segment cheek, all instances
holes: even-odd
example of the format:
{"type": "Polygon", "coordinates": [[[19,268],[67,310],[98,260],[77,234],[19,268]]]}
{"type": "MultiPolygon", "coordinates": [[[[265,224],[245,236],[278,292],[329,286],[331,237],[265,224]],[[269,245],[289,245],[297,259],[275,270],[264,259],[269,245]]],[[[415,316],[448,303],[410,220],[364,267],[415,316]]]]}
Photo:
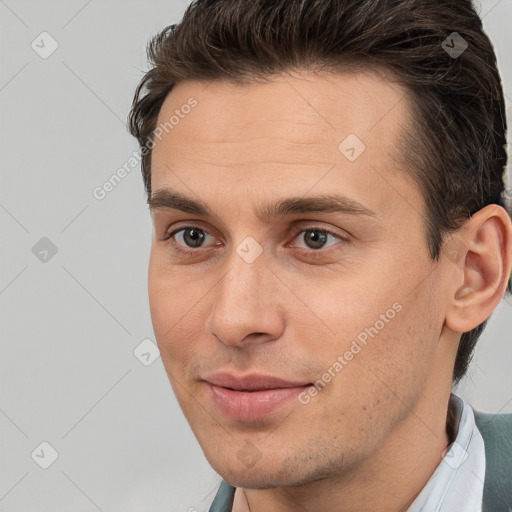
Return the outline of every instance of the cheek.
{"type": "MultiPolygon", "coordinates": [[[[375,327],[375,321],[368,323],[363,331],[365,343],[359,341],[357,335],[340,338],[337,349],[331,351],[328,364],[320,378],[329,381],[323,390],[319,392],[316,413],[320,425],[331,425],[334,430],[345,429],[362,446],[372,447],[376,440],[380,439],[409,414],[423,394],[428,381],[433,361],[432,340],[427,339],[429,335],[419,336],[415,324],[415,310],[409,310],[405,304],[402,310],[381,329],[379,324],[375,327]],[[353,418],[358,418],[355,426],[353,418]]],[[[340,450],[344,441],[340,436],[340,450]]]]}
{"type": "Polygon", "coordinates": [[[156,272],[150,267],[148,283],[148,293],[151,318],[154,332],[164,365],[168,373],[182,373],[194,356],[197,344],[193,341],[200,339],[201,325],[203,325],[198,317],[198,311],[196,302],[189,292],[184,293],[183,285],[169,276],[156,272]]]}
{"type": "Polygon", "coordinates": [[[313,327],[322,329],[329,336],[324,346],[326,350],[330,345],[333,349],[348,349],[351,341],[357,338],[362,343],[371,338],[371,334],[378,332],[377,336],[389,330],[392,325],[401,322],[403,303],[396,300],[396,294],[363,286],[350,286],[345,282],[341,282],[324,287],[310,288],[299,293],[308,299],[304,301],[309,308],[306,312],[302,311],[295,317],[295,321],[305,329],[311,331],[313,327]]]}
{"type": "MultiPolygon", "coordinates": [[[[410,294],[395,287],[389,290],[361,288],[340,289],[330,288],[325,294],[309,294],[308,301],[316,306],[321,321],[328,335],[319,342],[319,338],[311,335],[300,337],[309,346],[308,350],[324,367],[324,371],[336,376],[335,381],[343,382],[344,393],[349,392],[353,385],[362,389],[367,388],[370,382],[374,385],[390,385],[399,389],[405,384],[414,387],[425,382],[433,362],[438,334],[436,324],[436,309],[431,308],[427,297],[422,294],[410,294]]],[[[313,326],[306,324],[304,319],[295,318],[302,332],[312,332],[313,326]]]]}

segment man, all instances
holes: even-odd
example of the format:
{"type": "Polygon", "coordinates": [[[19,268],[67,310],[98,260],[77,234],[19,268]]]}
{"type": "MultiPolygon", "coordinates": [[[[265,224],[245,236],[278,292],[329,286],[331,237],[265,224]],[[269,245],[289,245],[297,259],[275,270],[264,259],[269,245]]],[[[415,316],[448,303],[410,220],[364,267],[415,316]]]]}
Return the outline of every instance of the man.
{"type": "Polygon", "coordinates": [[[191,3],[179,25],[170,26],[152,40],[148,51],[152,66],[136,89],[129,127],[142,146],[142,169],[154,226],[149,273],[149,298],[154,331],[168,376],[180,405],[211,466],[224,478],[210,511],[273,512],[334,510],[338,512],[455,511],[511,511],[512,417],[475,414],[470,405],[450,392],[463,376],[487,319],[503,298],[512,267],[512,224],[503,203],[506,131],[503,93],[492,46],[470,1],[404,0],[204,0],[191,3]]]}

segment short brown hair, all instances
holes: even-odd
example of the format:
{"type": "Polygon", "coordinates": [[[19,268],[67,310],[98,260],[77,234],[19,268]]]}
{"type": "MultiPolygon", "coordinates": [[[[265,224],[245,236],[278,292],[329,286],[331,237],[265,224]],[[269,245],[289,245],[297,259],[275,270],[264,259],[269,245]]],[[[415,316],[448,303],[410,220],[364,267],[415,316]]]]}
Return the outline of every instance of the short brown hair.
{"type": "MultiPolygon", "coordinates": [[[[443,2],[435,0],[293,0],[196,0],[189,5],[180,23],[168,26],[149,42],[147,50],[151,67],[137,87],[129,117],[129,130],[144,148],[152,140],[160,107],[175,84],[187,80],[209,80],[227,79],[239,83],[248,83],[294,69],[308,68],[341,71],[347,66],[365,69],[384,68],[410,92],[415,125],[403,138],[401,145],[404,161],[423,194],[428,209],[425,223],[426,241],[432,260],[438,260],[445,236],[461,227],[462,223],[489,203],[504,206],[504,174],[507,161],[505,105],[501,81],[492,44],[482,28],[482,23],[470,0],[443,2]],[[442,41],[454,47],[454,37],[468,48],[459,56],[451,55],[442,41]]],[[[453,381],[458,382],[466,372],[477,340],[485,327],[487,320],[473,330],[462,334],[454,368],[453,381]]],[[[142,172],[149,200],[151,193],[151,150],[142,156],[142,172]]]]}

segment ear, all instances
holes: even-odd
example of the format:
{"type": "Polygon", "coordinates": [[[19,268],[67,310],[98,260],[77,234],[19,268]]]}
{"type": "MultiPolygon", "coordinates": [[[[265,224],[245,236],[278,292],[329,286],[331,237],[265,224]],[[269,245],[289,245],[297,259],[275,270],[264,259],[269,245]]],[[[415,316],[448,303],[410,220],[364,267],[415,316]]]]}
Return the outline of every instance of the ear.
{"type": "Polygon", "coordinates": [[[441,258],[445,260],[445,264],[457,265],[453,277],[445,323],[447,327],[457,332],[468,332],[482,323],[490,316],[503,297],[509,281],[512,265],[512,223],[505,209],[498,205],[493,204],[487,206],[476,213],[466,222],[462,228],[449,237],[441,253],[441,258]]]}

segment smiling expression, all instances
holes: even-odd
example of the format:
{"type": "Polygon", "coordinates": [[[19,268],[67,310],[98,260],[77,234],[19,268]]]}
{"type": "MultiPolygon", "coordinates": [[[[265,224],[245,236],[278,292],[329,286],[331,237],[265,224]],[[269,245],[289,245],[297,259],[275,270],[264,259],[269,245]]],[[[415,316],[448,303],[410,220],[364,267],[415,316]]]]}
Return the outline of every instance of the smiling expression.
{"type": "Polygon", "coordinates": [[[408,97],[400,87],[376,73],[280,75],[265,83],[238,85],[226,81],[180,83],[167,95],[157,123],[163,123],[193,97],[198,104],[156,143],[152,157],[152,197],[150,203],[154,225],[149,275],[149,295],[153,326],[165,368],[180,405],[211,465],[231,483],[251,488],[299,484],[345,472],[373,454],[413,416],[436,373],[449,382],[455,354],[439,343],[444,320],[443,264],[430,261],[425,238],[425,202],[401,161],[398,140],[409,124],[408,97]],[[273,382],[264,381],[277,376],[287,383],[288,390],[273,382]],[[311,398],[304,404],[299,398],[305,390],[311,398]],[[366,332],[366,343],[352,344],[366,332]]]}

